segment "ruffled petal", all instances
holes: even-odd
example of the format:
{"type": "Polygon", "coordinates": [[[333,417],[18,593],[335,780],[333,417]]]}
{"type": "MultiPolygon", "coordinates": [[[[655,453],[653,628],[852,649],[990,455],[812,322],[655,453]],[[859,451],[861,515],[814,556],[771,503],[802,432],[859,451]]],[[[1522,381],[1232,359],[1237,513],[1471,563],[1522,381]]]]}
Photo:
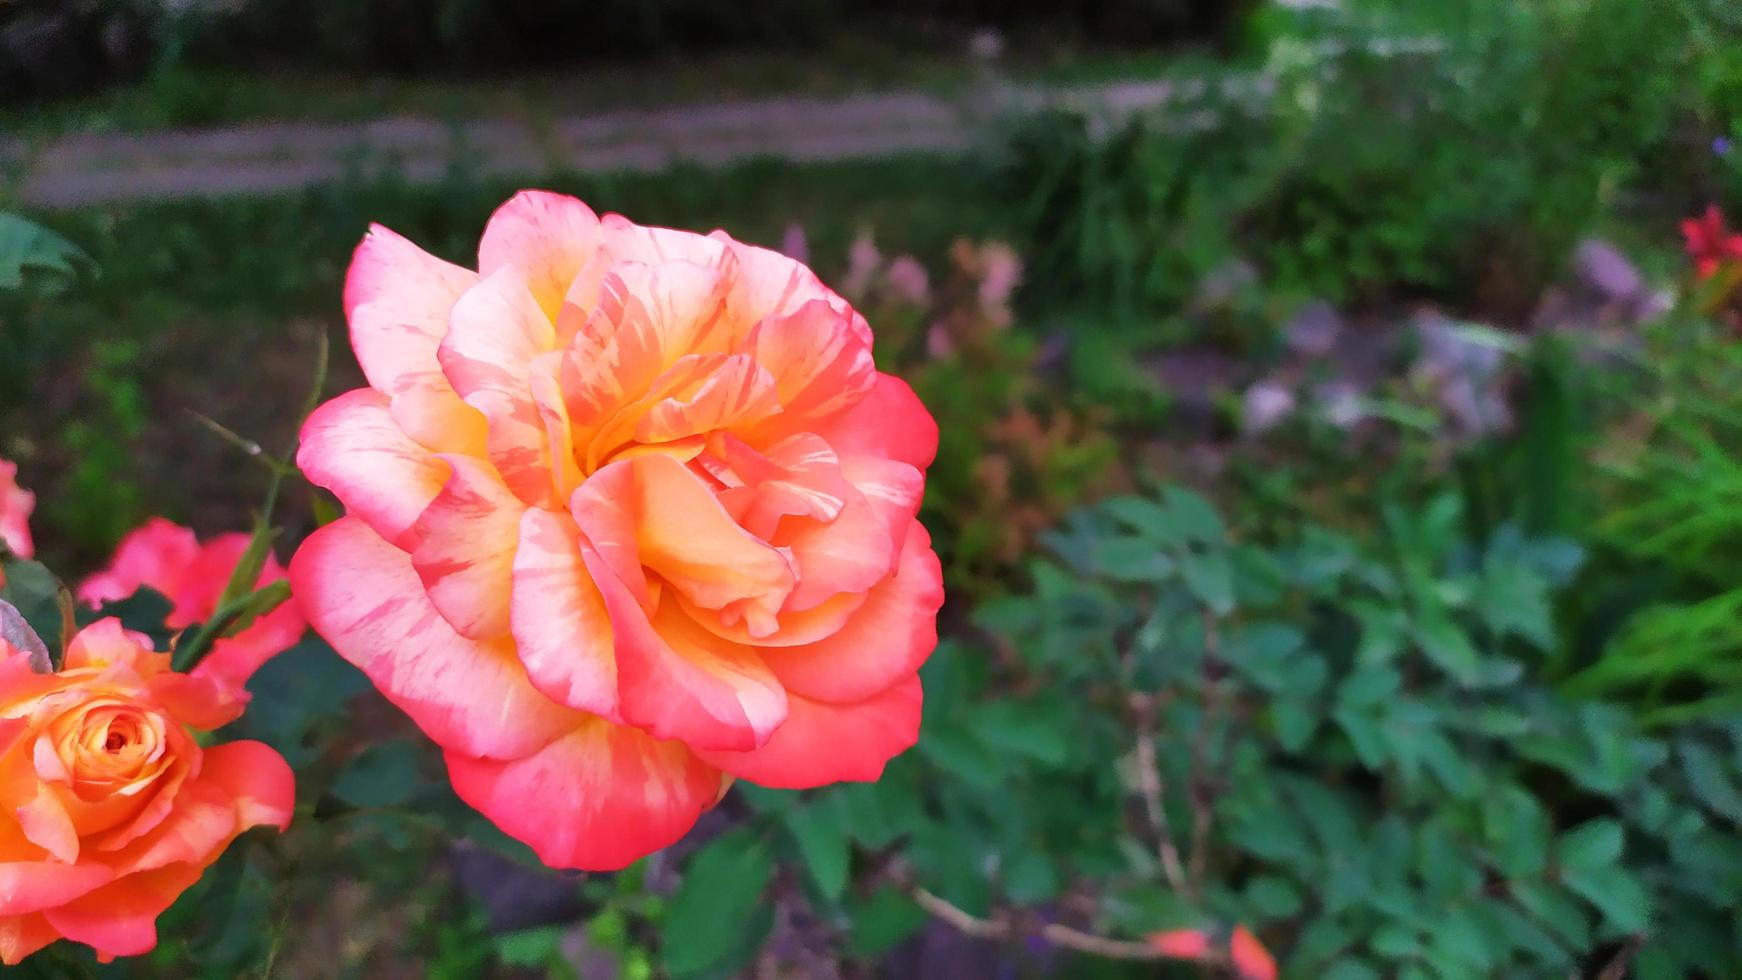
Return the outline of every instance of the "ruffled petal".
{"type": "Polygon", "coordinates": [[[344,518],[316,531],[303,545],[290,565],[293,590],[308,622],[347,660],[357,666],[435,742],[468,755],[511,759],[531,753],[574,726],[580,716],[543,696],[531,684],[508,642],[479,643],[459,635],[431,604],[408,557],[354,518],[344,518]]]}
{"type": "Polygon", "coordinates": [[[593,718],[530,757],[506,762],[469,758],[450,751],[445,756],[456,793],[510,835],[530,845],[544,863],[552,866],[597,871],[617,870],[680,839],[719,795],[720,774],[678,743],[657,741],[642,732],[593,718]]]}
{"type": "Polygon", "coordinates": [[[394,421],[387,398],[371,388],[350,391],[322,405],[308,418],[302,429],[296,463],[309,481],[333,492],[352,515],[358,517],[389,541],[402,542],[418,517],[440,491],[449,474],[449,466],[405,434],[394,421]]]}
{"type": "Polygon", "coordinates": [[[91,946],[102,957],[140,956],[155,947],[157,939],[155,921],[178,897],[198,880],[203,871],[204,865],[174,864],[161,868],[124,877],[65,904],[44,911],[49,924],[67,939],[91,946]]]}
{"type": "Polygon", "coordinates": [[[611,625],[603,600],[580,556],[580,531],[568,514],[529,508],[521,518],[518,545],[513,564],[512,630],[520,658],[534,684],[547,696],[571,707],[610,718],[617,716],[617,677],[611,625]]]}
{"type": "Polygon", "coordinates": [[[479,272],[486,278],[507,265],[519,270],[540,307],[555,322],[572,282],[597,251],[602,234],[598,217],[589,207],[574,197],[540,190],[522,190],[495,211],[486,226],[479,247],[479,272]]]}
{"type": "Polygon", "coordinates": [[[727,642],[703,630],[675,602],[663,601],[652,620],[592,548],[584,548],[583,557],[604,598],[614,637],[621,715],[626,722],[663,739],[678,739],[693,747],[748,749],[765,742],[787,713],[785,692],[751,648],[727,642]]]}
{"type": "Polygon", "coordinates": [[[463,456],[443,456],[452,472],[442,489],[420,517],[414,529],[418,544],[410,558],[430,601],[459,633],[474,639],[491,639],[508,633],[511,574],[520,517],[525,507],[485,461],[463,456]]]}
{"type": "Polygon", "coordinates": [[[700,750],[698,756],[729,774],[769,788],[807,789],[844,781],[870,782],[880,778],[887,761],[916,743],[921,720],[922,692],[918,675],[913,675],[874,697],[854,704],[832,705],[790,695],[787,719],[763,747],[743,752],[700,750]]]}
{"type": "Polygon", "coordinates": [[[898,570],[871,590],[865,603],[836,634],[806,645],[759,649],[762,658],[790,694],[824,702],[848,703],[870,698],[917,671],[937,645],[936,619],[944,598],[941,568],[924,528],[915,521],[905,543],[898,570]]]}
{"type": "Polygon", "coordinates": [[[443,372],[466,403],[479,410],[488,420],[487,450],[506,484],[527,504],[551,503],[551,467],[543,419],[532,397],[529,376],[534,359],[555,347],[555,331],[549,318],[539,306],[519,269],[506,265],[465,293],[453,306],[449,331],[437,351],[443,372]]]}
{"type": "Polygon", "coordinates": [[[852,456],[866,456],[898,460],[924,471],[937,455],[938,425],[905,381],[880,373],[876,383],[866,396],[851,407],[817,424],[813,430],[828,441],[844,460],[852,456]]]}
{"type": "Polygon", "coordinates": [[[234,809],[238,833],[257,826],[270,826],[282,831],[288,828],[295,807],[295,789],[294,776],[288,764],[278,752],[263,743],[243,740],[213,746],[205,750],[200,777],[202,781],[221,788],[234,809]]]}
{"type": "Polygon", "coordinates": [[[745,618],[752,631],[774,628],[773,618],[795,583],[785,556],[740,527],[701,480],[673,457],[652,453],[614,462],[590,476],[570,501],[573,516],[592,545],[632,590],[644,609],[651,609],[641,568],[653,571],[697,607],[734,613],[727,618],[745,618]]]}
{"type": "Polygon", "coordinates": [[[15,966],[34,953],[61,938],[40,912],[18,916],[0,916],[0,962],[7,966],[15,966]]]}
{"type": "MultiPolygon", "coordinates": [[[[149,586],[174,602],[184,580],[187,569],[199,555],[200,546],[193,530],[179,526],[161,517],[153,517],[124,537],[119,544],[108,567],[82,580],[77,590],[78,599],[93,606],[107,602],[124,600],[144,586],[149,586]]],[[[173,629],[196,622],[191,611],[176,608],[177,616],[168,623],[173,629]]]]}

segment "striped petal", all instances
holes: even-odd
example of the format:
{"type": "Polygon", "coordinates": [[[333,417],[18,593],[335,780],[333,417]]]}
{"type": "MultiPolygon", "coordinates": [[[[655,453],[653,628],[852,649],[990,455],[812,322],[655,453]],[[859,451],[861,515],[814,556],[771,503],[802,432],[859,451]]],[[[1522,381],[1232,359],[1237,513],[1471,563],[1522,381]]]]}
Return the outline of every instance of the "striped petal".
{"type": "Polygon", "coordinates": [[[603,598],[581,559],[581,533],[569,515],[529,508],[520,520],[518,548],[513,563],[512,629],[520,658],[534,684],[547,696],[570,707],[611,718],[617,718],[617,676],[611,625],[603,598]]]}
{"type": "Polygon", "coordinates": [[[510,835],[532,847],[542,861],[550,866],[595,871],[617,870],[680,839],[719,795],[720,774],[678,743],[657,741],[645,733],[592,718],[530,757],[505,762],[472,758],[450,751],[445,756],[456,793],[510,835]]]}
{"type": "Polygon", "coordinates": [[[408,557],[354,518],[344,518],[316,531],[300,548],[290,567],[293,590],[308,622],[439,744],[471,756],[514,758],[530,754],[573,727],[581,716],[549,700],[532,686],[508,641],[482,643],[462,637],[432,606],[408,557]]]}
{"type": "Polygon", "coordinates": [[[591,209],[574,197],[538,190],[523,190],[497,209],[487,223],[479,246],[479,272],[486,277],[509,265],[520,271],[532,295],[550,320],[555,321],[572,282],[597,251],[602,235],[599,219],[591,209]]]}
{"type": "Polygon", "coordinates": [[[349,511],[389,541],[402,542],[422,512],[439,493],[449,474],[449,466],[405,434],[393,420],[387,397],[372,389],[364,388],[345,393],[319,407],[303,425],[296,463],[309,481],[333,492],[349,511]]]}
{"type": "Polygon", "coordinates": [[[503,636],[509,629],[509,600],[515,544],[521,513],[526,509],[486,461],[457,455],[440,457],[452,468],[448,480],[420,517],[415,527],[416,548],[411,554],[411,562],[432,604],[460,634],[478,640],[503,636]]]}
{"type": "Polygon", "coordinates": [[[916,743],[921,720],[922,692],[918,675],[913,675],[872,698],[851,704],[836,705],[790,696],[787,719],[764,746],[748,751],[698,751],[702,759],[735,776],[772,789],[807,789],[839,782],[871,782],[880,778],[887,761],[916,743]]]}

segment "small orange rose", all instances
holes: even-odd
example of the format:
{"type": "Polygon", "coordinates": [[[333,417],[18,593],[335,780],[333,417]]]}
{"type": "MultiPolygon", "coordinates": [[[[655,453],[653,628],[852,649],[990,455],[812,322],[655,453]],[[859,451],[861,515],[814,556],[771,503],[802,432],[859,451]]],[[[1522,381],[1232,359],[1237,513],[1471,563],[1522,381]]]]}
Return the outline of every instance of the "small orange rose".
{"type": "Polygon", "coordinates": [[[284,829],[293,811],[293,775],[284,760],[264,743],[240,742],[201,747],[190,730],[213,730],[240,715],[245,696],[222,679],[171,672],[169,654],[154,652],[145,638],[106,618],[75,636],[59,673],[34,673],[25,654],[0,641],[0,961],[11,965],[59,938],[90,945],[102,960],[145,953],[156,945],[155,921],[243,831],[262,824],[284,829]]]}

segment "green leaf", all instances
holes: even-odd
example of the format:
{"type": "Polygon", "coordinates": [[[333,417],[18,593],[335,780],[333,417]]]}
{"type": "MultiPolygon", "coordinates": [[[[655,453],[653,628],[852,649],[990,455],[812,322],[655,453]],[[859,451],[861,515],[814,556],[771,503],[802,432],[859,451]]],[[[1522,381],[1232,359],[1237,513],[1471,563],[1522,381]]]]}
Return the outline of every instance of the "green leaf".
{"type": "Polygon", "coordinates": [[[960,725],[948,726],[941,725],[929,729],[919,744],[922,754],[945,771],[960,778],[968,784],[983,789],[995,789],[1002,783],[1003,766],[997,755],[978,738],[975,732],[960,725]]]}
{"type": "Polygon", "coordinates": [[[1000,870],[1000,876],[1006,896],[1014,903],[1025,906],[1036,905],[1050,900],[1056,896],[1062,885],[1059,875],[1052,861],[1041,851],[1027,847],[1008,856],[1000,870]]]}
{"type": "Polygon", "coordinates": [[[1485,973],[1492,969],[1497,959],[1504,951],[1495,949],[1496,940],[1501,938],[1485,929],[1468,905],[1459,905],[1448,910],[1435,921],[1432,937],[1432,944],[1438,955],[1433,958],[1440,962],[1460,962],[1485,973]]]}
{"type": "Polygon", "coordinates": [[[1180,572],[1188,588],[1197,599],[1217,615],[1226,615],[1234,609],[1234,599],[1231,568],[1226,554],[1220,551],[1202,553],[1185,552],[1179,555],[1180,572]]]}
{"type": "Polygon", "coordinates": [[[1319,720],[1312,703],[1303,699],[1284,696],[1273,702],[1271,716],[1279,746],[1286,752],[1298,753],[1305,749],[1317,728],[1319,720]]]}
{"type": "Polygon", "coordinates": [[[1473,684],[1480,676],[1480,656],[1465,633],[1448,615],[1436,614],[1418,619],[1415,624],[1414,635],[1424,654],[1454,680],[1466,685],[1473,684]]]}
{"type": "Polygon", "coordinates": [[[1561,835],[1556,846],[1556,859],[1561,868],[1576,870],[1597,868],[1613,864],[1621,858],[1624,847],[1624,831],[1618,821],[1608,818],[1598,818],[1586,822],[1561,835]]]}
{"type": "MultiPolygon", "coordinates": [[[[743,964],[731,962],[760,911],[765,911],[760,900],[775,868],[769,843],[742,828],[722,835],[703,847],[688,862],[662,928],[662,951],[665,969],[676,977],[711,971],[729,972],[743,964]]],[[[754,954],[754,946],[743,959],[754,954]]]]}
{"type": "Polygon", "coordinates": [[[1622,867],[1610,866],[1563,869],[1563,880],[1568,887],[1596,907],[1608,923],[1621,932],[1632,933],[1643,931],[1650,922],[1650,897],[1636,876],[1622,867]]]}
{"type": "MultiPolygon", "coordinates": [[[[41,656],[45,655],[53,669],[58,669],[60,654],[71,637],[62,637],[62,616],[60,603],[61,583],[46,566],[34,561],[11,559],[5,563],[4,586],[0,588],[0,598],[11,605],[23,622],[41,641],[41,656]]],[[[23,647],[29,640],[21,633],[16,633],[23,647]]],[[[20,625],[15,619],[11,629],[17,631],[20,625]]]]}
{"type": "Polygon", "coordinates": [[[1192,491],[1177,487],[1168,487],[1163,490],[1163,500],[1175,523],[1187,539],[1208,545],[1220,544],[1225,541],[1227,534],[1226,529],[1214,506],[1204,497],[1192,491]]]}
{"type": "Polygon", "coordinates": [[[1696,797],[1712,811],[1734,822],[1742,822],[1742,792],[1732,780],[1724,760],[1716,751],[1701,743],[1690,739],[1682,741],[1678,746],[1678,753],[1685,773],[1696,797]]]}
{"type": "Polygon", "coordinates": [[[1262,875],[1253,879],[1246,887],[1243,897],[1245,902],[1253,912],[1257,921],[1269,921],[1292,917],[1302,908],[1303,900],[1299,890],[1287,879],[1273,875],[1262,875]]]}
{"type": "Polygon", "coordinates": [[[786,823],[796,842],[801,856],[819,891],[830,900],[838,900],[846,887],[851,856],[847,827],[847,816],[841,806],[839,797],[824,797],[787,814],[786,823]]]}
{"type": "Polygon", "coordinates": [[[351,759],[329,788],[330,795],[357,808],[376,808],[398,806],[411,800],[422,782],[420,770],[422,751],[418,744],[406,739],[398,739],[369,745],[351,759]]]}
{"type": "Polygon", "coordinates": [[[849,921],[848,949],[855,955],[868,958],[877,956],[897,945],[919,930],[929,919],[927,913],[902,892],[886,885],[854,906],[849,921]]]}
{"type": "Polygon", "coordinates": [[[1038,700],[1029,702],[1003,701],[990,702],[977,708],[969,723],[981,744],[991,749],[1027,757],[1051,766],[1059,766],[1066,760],[1073,718],[1061,709],[1059,703],[1038,700]]]}
{"type": "Polygon", "coordinates": [[[1172,579],[1176,564],[1156,542],[1136,537],[1109,537],[1099,541],[1093,555],[1095,568],[1113,582],[1160,583],[1172,579]]]}
{"type": "Polygon", "coordinates": [[[75,262],[90,262],[88,255],[63,237],[16,214],[0,211],[0,290],[21,288],[26,271],[32,270],[63,278],[76,274],[75,262]]]}
{"type": "Polygon", "coordinates": [[[1562,889],[1546,881],[1513,882],[1509,887],[1515,900],[1573,950],[1584,950],[1589,948],[1592,940],[1589,921],[1585,910],[1562,889]]]}

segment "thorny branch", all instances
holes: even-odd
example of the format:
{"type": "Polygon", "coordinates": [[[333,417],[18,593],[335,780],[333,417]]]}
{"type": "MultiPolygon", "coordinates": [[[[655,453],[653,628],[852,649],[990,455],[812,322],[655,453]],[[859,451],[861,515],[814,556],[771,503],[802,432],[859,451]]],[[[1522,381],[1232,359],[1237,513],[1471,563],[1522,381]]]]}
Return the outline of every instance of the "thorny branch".
{"type": "Polygon", "coordinates": [[[1153,961],[1166,959],[1162,953],[1147,943],[1110,939],[1057,923],[1042,923],[1034,930],[1024,930],[1019,923],[1005,919],[991,919],[974,916],[923,888],[915,887],[912,892],[915,901],[927,912],[967,936],[995,940],[1015,940],[1032,934],[1055,946],[1111,959],[1153,961]]]}

